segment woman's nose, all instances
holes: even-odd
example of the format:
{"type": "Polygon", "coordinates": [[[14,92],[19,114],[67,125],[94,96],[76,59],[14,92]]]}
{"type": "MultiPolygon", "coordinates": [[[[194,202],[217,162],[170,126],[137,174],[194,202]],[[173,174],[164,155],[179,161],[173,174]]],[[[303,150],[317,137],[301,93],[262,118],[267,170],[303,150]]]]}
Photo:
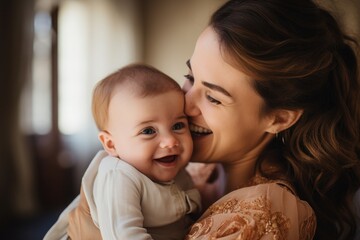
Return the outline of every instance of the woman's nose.
{"type": "Polygon", "coordinates": [[[190,117],[195,116],[200,114],[200,111],[198,107],[197,108],[196,100],[197,102],[195,93],[192,88],[190,90],[186,92],[185,97],[185,114],[190,117]]]}
{"type": "Polygon", "coordinates": [[[160,146],[160,148],[168,148],[168,149],[177,147],[179,146],[179,142],[177,138],[171,134],[169,134],[165,136],[161,139],[160,146]]]}

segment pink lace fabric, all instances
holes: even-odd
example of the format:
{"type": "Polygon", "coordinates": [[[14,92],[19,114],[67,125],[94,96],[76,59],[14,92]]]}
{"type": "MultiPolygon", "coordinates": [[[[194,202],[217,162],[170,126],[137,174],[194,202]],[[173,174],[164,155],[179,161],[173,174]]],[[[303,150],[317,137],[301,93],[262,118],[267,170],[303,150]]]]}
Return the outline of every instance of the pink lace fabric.
{"type": "Polygon", "coordinates": [[[224,196],[210,207],[203,215],[191,228],[186,238],[187,240],[214,239],[228,240],[239,239],[243,240],[270,239],[276,240],[289,239],[293,240],[300,239],[302,240],[313,239],[316,227],[316,219],[312,208],[304,201],[300,200],[286,183],[270,181],[261,177],[256,177],[252,182],[254,185],[236,190],[224,196]]]}

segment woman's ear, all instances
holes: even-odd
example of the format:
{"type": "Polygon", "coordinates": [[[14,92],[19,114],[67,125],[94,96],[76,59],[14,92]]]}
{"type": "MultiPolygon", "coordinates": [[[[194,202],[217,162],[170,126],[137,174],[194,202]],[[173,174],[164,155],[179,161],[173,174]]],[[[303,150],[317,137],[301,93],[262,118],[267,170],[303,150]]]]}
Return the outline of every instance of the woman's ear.
{"type": "Polygon", "coordinates": [[[272,120],[267,132],[275,134],[285,130],[289,128],[295,124],[299,119],[303,113],[303,109],[293,110],[277,109],[279,110],[274,110],[271,114],[271,118],[272,120]]]}
{"type": "Polygon", "coordinates": [[[111,134],[106,131],[100,131],[98,135],[98,137],[100,141],[103,146],[104,150],[110,155],[113,156],[117,156],[117,154],[114,142],[111,134]]]}

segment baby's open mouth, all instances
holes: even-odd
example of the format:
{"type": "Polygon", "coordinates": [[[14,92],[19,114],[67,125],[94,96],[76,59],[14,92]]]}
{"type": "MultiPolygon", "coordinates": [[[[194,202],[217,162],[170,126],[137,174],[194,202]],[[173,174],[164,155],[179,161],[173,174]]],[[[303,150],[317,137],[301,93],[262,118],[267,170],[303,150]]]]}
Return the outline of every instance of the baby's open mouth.
{"type": "Polygon", "coordinates": [[[161,158],[155,159],[156,161],[164,163],[170,163],[175,161],[177,157],[176,155],[169,155],[171,156],[166,156],[161,158]]]}
{"type": "Polygon", "coordinates": [[[190,131],[192,135],[196,135],[198,136],[211,134],[213,132],[210,130],[193,124],[190,124],[189,129],[190,127],[190,131]]]}

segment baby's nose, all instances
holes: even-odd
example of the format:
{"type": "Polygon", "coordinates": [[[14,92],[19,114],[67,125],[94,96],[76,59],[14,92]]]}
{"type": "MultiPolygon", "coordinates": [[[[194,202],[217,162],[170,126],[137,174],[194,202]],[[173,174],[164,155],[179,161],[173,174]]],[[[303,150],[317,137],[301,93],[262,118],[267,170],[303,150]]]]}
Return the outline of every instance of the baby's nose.
{"type": "Polygon", "coordinates": [[[163,137],[160,143],[160,148],[171,148],[178,147],[179,145],[179,141],[172,135],[168,135],[164,137],[163,137]]]}

